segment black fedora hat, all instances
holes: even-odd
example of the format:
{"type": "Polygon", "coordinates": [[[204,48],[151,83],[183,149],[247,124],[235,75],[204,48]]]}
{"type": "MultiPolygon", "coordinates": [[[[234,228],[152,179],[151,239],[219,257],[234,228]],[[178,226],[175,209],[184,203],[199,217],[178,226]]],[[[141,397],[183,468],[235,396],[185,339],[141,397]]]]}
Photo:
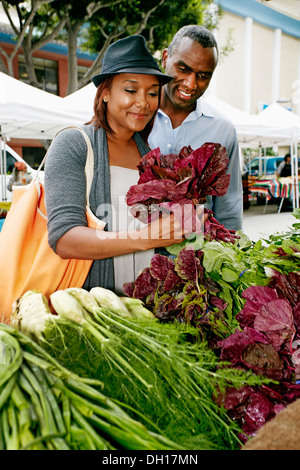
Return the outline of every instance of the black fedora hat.
{"type": "Polygon", "coordinates": [[[92,80],[96,87],[105,79],[113,75],[123,73],[132,73],[152,75],[158,76],[164,84],[171,80],[173,77],[166,75],[161,72],[157,63],[150,53],[146,45],[146,42],[144,37],[140,35],[133,35],[126,38],[118,40],[109,46],[104,55],[103,60],[101,73],[93,77],[92,80]]]}

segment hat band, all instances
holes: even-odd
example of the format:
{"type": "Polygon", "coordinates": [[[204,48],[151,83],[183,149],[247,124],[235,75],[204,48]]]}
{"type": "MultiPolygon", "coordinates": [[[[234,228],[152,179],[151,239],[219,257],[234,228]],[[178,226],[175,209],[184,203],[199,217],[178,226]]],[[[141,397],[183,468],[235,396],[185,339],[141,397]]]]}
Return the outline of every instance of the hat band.
{"type": "Polygon", "coordinates": [[[133,59],[132,60],[126,61],[126,64],[122,64],[122,66],[118,65],[113,65],[104,69],[102,69],[101,74],[112,73],[116,72],[120,70],[137,67],[139,68],[143,67],[156,70],[159,72],[161,72],[158,66],[155,62],[151,64],[149,64],[149,60],[133,59]]]}

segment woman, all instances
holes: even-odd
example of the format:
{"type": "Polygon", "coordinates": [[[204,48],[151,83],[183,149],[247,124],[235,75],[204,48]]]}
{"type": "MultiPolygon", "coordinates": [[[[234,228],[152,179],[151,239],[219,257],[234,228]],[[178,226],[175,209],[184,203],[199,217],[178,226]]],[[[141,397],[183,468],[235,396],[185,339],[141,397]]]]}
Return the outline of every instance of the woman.
{"type": "Polygon", "coordinates": [[[183,241],[184,236],[181,226],[174,219],[172,215],[165,215],[147,226],[135,227],[129,217],[124,198],[130,186],[137,183],[139,177],[137,168],[140,158],[150,151],[147,141],[159,103],[161,86],[172,78],[161,73],[157,64],[147,49],[145,39],[141,36],[135,35],[115,42],[109,47],[103,59],[102,72],[92,79],[97,89],[94,105],[94,118],[83,128],[91,140],[94,153],[94,176],[90,194],[90,207],[95,215],[106,222],[105,230],[100,232],[88,227],[85,214],[85,177],[84,170],[87,148],[84,139],[79,130],[69,129],[62,132],[54,139],[45,166],[45,190],[48,219],[49,244],[57,254],[63,258],[89,259],[94,261],[83,288],[89,289],[95,286],[103,286],[121,295],[123,283],[133,281],[141,270],[149,264],[156,248],[167,246],[183,241]]]}
{"type": "Polygon", "coordinates": [[[13,171],[12,176],[11,176],[7,185],[7,189],[11,191],[13,190],[13,186],[21,186],[29,184],[32,180],[32,176],[27,172],[27,166],[24,162],[20,161],[16,161],[18,162],[15,162],[13,171]]]}

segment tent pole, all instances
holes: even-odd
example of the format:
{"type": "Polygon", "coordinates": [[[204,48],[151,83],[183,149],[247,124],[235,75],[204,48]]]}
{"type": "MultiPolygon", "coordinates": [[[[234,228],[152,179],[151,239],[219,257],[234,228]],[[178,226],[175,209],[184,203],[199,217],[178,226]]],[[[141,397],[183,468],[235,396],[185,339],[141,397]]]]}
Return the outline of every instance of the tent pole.
{"type": "Polygon", "coordinates": [[[263,175],[262,174],[262,146],[260,142],[259,144],[259,176],[263,175]]]}
{"type": "Polygon", "coordinates": [[[4,172],[4,142],[2,147],[2,142],[3,140],[1,136],[0,138],[0,167],[1,185],[1,190],[2,198],[3,200],[4,190],[4,185],[5,181],[4,172]]]}
{"type": "Polygon", "coordinates": [[[291,197],[292,195],[292,200],[293,212],[295,209],[295,202],[296,198],[295,191],[295,185],[294,174],[295,176],[294,167],[294,149],[293,140],[290,145],[291,163],[291,170],[292,188],[292,192],[291,197]]]}
{"type": "Polygon", "coordinates": [[[6,161],[6,137],[2,136],[1,138],[0,136],[0,142],[3,142],[3,147],[1,144],[1,157],[0,161],[1,169],[0,167],[1,178],[2,196],[2,200],[5,201],[7,200],[7,196],[6,177],[6,166],[7,168],[6,161]]]}
{"type": "Polygon", "coordinates": [[[292,193],[293,197],[292,201],[293,203],[293,211],[294,209],[299,207],[299,186],[298,165],[297,144],[297,143],[295,139],[294,138],[291,147],[291,176],[293,183],[293,189],[292,193]]]}
{"type": "Polygon", "coordinates": [[[294,152],[295,158],[295,190],[296,188],[295,195],[295,207],[298,208],[299,208],[299,179],[298,170],[299,172],[298,163],[298,151],[297,147],[298,147],[296,139],[294,141],[295,148],[294,152]]]}

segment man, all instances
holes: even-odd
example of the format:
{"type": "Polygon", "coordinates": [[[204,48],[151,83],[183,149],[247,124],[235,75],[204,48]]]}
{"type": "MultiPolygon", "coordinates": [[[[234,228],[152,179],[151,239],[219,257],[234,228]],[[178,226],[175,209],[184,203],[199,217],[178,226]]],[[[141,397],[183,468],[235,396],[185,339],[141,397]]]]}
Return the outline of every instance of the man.
{"type": "Polygon", "coordinates": [[[278,167],[277,172],[278,177],[286,177],[291,176],[291,154],[289,153],[287,154],[286,154],[283,160],[278,167]]]}
{"type": "Polygon", "coordinates": [[[162,64],[166,74],[173,76],[173,80],[163,87],[160,107],[149,140],[151,148],[160,147],[162,154],[179,153],[182,147],[190,145],[194,151],[206,142],[220,143],[225,146],[230,160],[228,170],[231,176],[229,188],[223,197],[207,197],[206,207],[213,210],[215,218],[228,229],[238,230],[242,228],[242,212],[243,208],[242,183],[239,156],[239,148],[235,129],[230,120],[210,105],[200,98],[207,89],[218,61],[218,48],[214,36],[205,28],[198,25],[190,25],[182,28],[177,32],[168,48],[163,51],[162,64]]]}
{"type": "MultiPolygon", "coordinates": [[[[277,170],[277,174],[278,178],[291,177],[292,172],[291,163],[291,154],[287,153],[284,158],[282,162],[279,165],[277,170]]],[[[287,197],[282,200],[283,201],[278,203],[278,209],[279,207],[281,212],[287,211],[289,212],[293,211],[293,204],[292,199],[291,197],[287,197]]],[[[277,200],[280,201],[280,199],[277,200]]]]}

